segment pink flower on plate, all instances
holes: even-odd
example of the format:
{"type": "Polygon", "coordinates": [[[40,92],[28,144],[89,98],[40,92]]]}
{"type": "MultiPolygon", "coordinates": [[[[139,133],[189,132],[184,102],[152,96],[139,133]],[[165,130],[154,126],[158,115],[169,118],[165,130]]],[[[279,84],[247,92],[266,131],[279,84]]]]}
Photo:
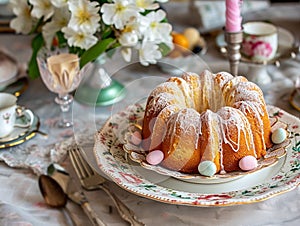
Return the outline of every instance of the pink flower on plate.
{"type": "Polygon", "coordinates": [[[120,172],[120,175],[130,183],[138,184],[142,183],[142,180],[135,176],[131,174],[120,172]]]}

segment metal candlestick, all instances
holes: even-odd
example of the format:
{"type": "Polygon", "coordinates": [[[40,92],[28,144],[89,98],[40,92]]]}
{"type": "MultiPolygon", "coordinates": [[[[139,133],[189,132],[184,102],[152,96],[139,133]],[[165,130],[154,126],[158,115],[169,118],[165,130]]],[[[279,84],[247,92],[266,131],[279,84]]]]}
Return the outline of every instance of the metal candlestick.
{"type": "Polygon", "coordinates": [[[238,32],[226,32],[225,30],[225,40],[227,44],[227,52],[229,60],[230,66],[230,72],[235,76],[239,75],[238,74],[238,66],[241,58],[240,49],[243,38],[243,33],[242,31],[238,32]]]}

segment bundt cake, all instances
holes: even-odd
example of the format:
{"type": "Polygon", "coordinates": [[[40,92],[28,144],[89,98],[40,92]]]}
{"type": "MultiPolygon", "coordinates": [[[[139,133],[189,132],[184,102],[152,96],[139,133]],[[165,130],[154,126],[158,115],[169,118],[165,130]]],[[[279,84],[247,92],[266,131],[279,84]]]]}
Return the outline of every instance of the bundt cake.
{"type": "Polygon", "coordinates": [[[200,75],[193,73],[185,73],[180,77],[172,77],[165,82],[157,86],[150,94],[147,101],[142,130],[143,146],[144,150],[151,152],[155,150],[161,150],[164,155],[163,161],[159,164],[166,168],[186,173],[198,173],[200,163],[207,161],[214,163],[217,173],[231,172],[239,169],[239,161],[246,156],[252,156],[258,159],[262,157],[266,154],[266,149],[273,145],[270,139],[271,129],[270,122],[262,92],[259,87],[242,76],[235,77],[226,72],[222,72],[214,74],[206,70],[200,75]]]}

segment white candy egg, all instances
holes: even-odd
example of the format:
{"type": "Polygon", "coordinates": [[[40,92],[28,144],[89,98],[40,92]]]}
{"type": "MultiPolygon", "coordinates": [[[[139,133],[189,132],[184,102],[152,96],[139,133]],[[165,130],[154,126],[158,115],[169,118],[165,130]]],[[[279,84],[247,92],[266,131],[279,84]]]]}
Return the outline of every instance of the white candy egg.
{"type": "Polygon", "coordinates": [[[272,142],[276,144],[279,144],[283,142],[287,137],[287,132],[286,130],[282,128],[279,128],[277,129],[272,133],[271,138],[272,142]]]}
{"type": "Polygon", "coordinates": [[[217,172],[217,168],[214,162],[210,161],[206,160],[208,161],[205,161],[201,162],[198,166],[198,170],[201,175],[207,176],[211,177],[212,176],[217,172]]]}

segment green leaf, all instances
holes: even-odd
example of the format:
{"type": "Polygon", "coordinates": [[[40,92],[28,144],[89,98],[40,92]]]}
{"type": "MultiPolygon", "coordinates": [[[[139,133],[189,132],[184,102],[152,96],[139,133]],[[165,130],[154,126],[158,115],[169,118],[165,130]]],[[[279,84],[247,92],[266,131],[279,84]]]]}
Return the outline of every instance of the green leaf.
{"type": "Polygon", "coordinates": [[[111,35],[113,30],[110,26],[104,25],[101,30],[101,35],[102,39],[105,39],[109,37],[112,37],[112,35],[111,35]]]}
{"type": "Polygon", "coordinates": [[[67,41],[64,36],[64,34],[60,31],[59,31],[55,34],[57,34],[58,41],[60,46],[67,46],[67,41]]]}
{"type": "Polygon", "coordinates": [[[29,77],[33,79],[39,77],[40,73],[39,74],[39,69],[37,63],[36,57],[38,52],[44,44],[44,40],[42,36],[42,34],[38,34],[32,41],[32,53],[31,58],[28,65],[28,73],[29,77]]]}
{"type": "Polygon", "coordinates": [[[100,41],[93,46],[82,54],[80,60],[80,66],[81,68],[85,66],[88,63],[95,60],[95,59],[107,50],[112,44],[112,43],[116,40],[112,38],[108,38],[100,41]]]}
{"type": "Polygon", "coordinates": [[[159,49],[163,56],[165,56],[170,53],[172,49],[167,45],[164,43],[160,43],[159,45],[159,49]]]}

